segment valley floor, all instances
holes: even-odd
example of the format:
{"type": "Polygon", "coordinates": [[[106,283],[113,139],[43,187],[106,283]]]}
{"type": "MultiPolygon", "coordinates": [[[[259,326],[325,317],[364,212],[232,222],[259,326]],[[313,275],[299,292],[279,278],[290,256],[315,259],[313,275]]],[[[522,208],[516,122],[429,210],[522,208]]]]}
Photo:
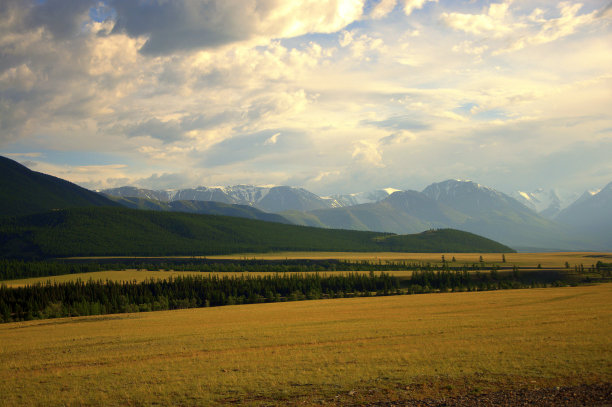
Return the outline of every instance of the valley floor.
{"type": "Polygon", "coordinates": [[[508,397],[544,398],[571,392],[579,403],[581,393],[596,405],[609,403],[612,373],[612,283],[588,286],[464,293],[453,293],[275,303],[21,322],[0,325],[0,392],[3,405],[204,405],[210,404],[283,405],[348,405],[406,403],[417,405],[461,405],[461,400],[503,400],[508,397]]]}

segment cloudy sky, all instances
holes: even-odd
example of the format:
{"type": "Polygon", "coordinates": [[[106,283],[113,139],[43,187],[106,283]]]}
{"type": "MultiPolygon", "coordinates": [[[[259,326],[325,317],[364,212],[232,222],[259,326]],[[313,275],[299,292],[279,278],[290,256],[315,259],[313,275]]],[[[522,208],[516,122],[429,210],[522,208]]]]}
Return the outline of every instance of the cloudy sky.
{"type": "Polygon", "coordinates": [[[554,187],[577,192],[600,187],[612,181],[612,3],[608,0],[561,1],[535,0],[109,0],[0,0],[0,153],[39,170],[94,189],[128,185],[159,188],[246,184],[298,185],[320,194],[356,192],[385,187],[416,189],[450,178],[470,179],[506,192],[554,187]]]}

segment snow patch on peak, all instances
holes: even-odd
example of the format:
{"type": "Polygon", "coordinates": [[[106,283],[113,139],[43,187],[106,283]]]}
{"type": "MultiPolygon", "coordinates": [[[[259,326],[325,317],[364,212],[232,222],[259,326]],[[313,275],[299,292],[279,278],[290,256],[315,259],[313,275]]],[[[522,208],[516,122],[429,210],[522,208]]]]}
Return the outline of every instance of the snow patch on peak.
{"type": "Polygon", "coordinates": [[[387,188],[383,188],[382,191],[384,191],[389,195],[394,194],[392,193],[397,192],[401,191],[401,190],[389,187],[387,188]]]}

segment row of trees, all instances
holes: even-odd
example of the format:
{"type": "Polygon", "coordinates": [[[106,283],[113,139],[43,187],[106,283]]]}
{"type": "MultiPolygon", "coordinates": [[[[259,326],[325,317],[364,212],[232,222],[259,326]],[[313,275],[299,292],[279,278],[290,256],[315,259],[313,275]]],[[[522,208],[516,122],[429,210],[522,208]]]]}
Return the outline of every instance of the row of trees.
{"type": "MultiPolygon", "coordinates": [[[[151,270],[197,271],[206,273],[219,272],[266,272],[271,273],[341,271],[394,271],[398,270],[411,271],[467,271],[482,270],[488,268],[482,263],[452,265],[447,262],[441,264],[417,262],[380,260],[374,261],[361,260],[356,261],[294,259],[290,260],[256,260],[252,259],[236,260],[212,260],[191,258],[193,259],[160,259],[156,261],[150,259],[146,261],[125,259],[118,263],[115,259],[106,262],[101,260],[90,262],[85,260],[73,261],[31,261],[0,259],[0,280],[7,280],[94,272],[108,270],[124,270],[128,269],[151,270]]],[[[493,268],[498,270],[498,266],[488,266],[493,268]]]]}
{"type": "Polygon", "coordinates": [[[7,322],[33,319],[135,312],[267,302],[291,301],[309,299],[424,293],[442,291],[478,291],[568,284],[561,274],[546,272],[518,273],[510,272],[469,273],[465,271],[423,271],[414,272],[410,278],[404,279],[384,273],[355,273],[333,276],[314,274],[290,273],[264,276],[246,273],[237,277],[213,275],[179,277],[166,280],[151,280],[144,282],[82,281],[39,284],[15,288],[0,285],[0,321],[7,322]]]}

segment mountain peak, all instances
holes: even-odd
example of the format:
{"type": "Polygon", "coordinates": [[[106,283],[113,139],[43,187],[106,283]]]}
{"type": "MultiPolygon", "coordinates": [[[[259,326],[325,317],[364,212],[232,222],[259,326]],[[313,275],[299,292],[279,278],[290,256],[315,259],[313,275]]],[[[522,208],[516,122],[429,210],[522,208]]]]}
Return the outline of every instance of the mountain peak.
{"type": "Polygon", "coordinates": [[[449,179],[438,183],[434,183],[425,188],[422,192],[433,200],[446,200],[455,198],[459,195],[471,194],[479,192],[492,196],[501,196],[500,193],[493,189],[472,181],[468,180],[449,179]]]}

